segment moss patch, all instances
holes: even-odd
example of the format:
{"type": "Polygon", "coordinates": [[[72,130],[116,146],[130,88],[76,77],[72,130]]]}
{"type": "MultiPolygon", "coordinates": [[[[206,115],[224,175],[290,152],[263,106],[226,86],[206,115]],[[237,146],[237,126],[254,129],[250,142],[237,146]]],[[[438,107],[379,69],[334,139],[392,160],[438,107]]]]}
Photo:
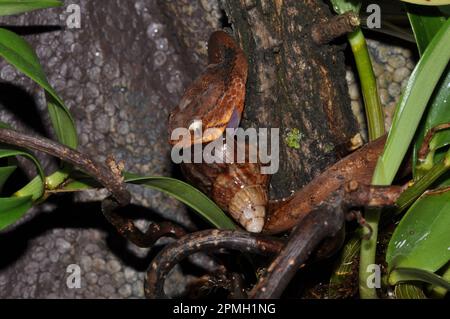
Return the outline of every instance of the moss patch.
{"type": "Polygon", "coordinates": [[[288,147],[292,148],[293,149],[300,149],[300,144],[302,137],[303,139],[303,134],[301,133],[299,129],[295,128],[293,129],[292,129],[286,134],[285,141],[288,147]]]}

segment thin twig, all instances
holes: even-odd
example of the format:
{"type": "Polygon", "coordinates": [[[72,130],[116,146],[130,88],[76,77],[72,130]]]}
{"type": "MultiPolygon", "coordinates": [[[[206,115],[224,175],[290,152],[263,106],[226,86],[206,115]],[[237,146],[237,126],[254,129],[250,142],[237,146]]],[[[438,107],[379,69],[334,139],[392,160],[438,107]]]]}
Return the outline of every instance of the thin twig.
{"type": "Polygon", "coordinates": [[[129,240],[136,245],[143,248],[151,247],[156,241],[162,237],[171,236],[169,237],[180,238],[186,234],[185,230],[179,226],[175,225],[170,222],[151,223],[145,233],[135,226],[132,220],[120,216],[116,209],[121,208],[116,201],[110,198],[108,198],[102,201],[102,211],[107,220],[114,226],[120,235],[129,240]]]}
{"type": "Polygon", "coordinates": [[[192,254],[200,251],[211,250],[229,249],[249,253],[264,255],[272,255],[280,252],[283,246],[283,242],[277,239],[240,231],[218,230],[208,230],[190,234],[185,236],[176,242],[168,245],[158,254],[152,262],[147,272],[145,283],[145,293],[148,298],[167,298],[164,291],[164,283],[167,276],[171,269],[182,260],[192,254]]]}
{"type": "Polygon", "coordinates": [[[321,45],[326,44],[339,37],[354,31],[360,26],[360,21],[359,16],[355,13],[350,11],[341,15],[334,16],[325,22],[320,22],[313,26],[311,32],[312,38],[315,43],[321,45]]]}
{"type": "Polygon", "coordinates": [[[429,153],[430,143],[434,136],[438,131],[445,130],[450,128],[450,123],[445,123],[432,128],[427,133],[425,137],[418,153],[418,158],[421,162],[425,161],[427,154],[429,153]]]}
{"type": "Polygon", "coordinates": [[[34,150],[40,151],[60,159],[81,169],[94,178],[110,191],[119,204],[123,206],[129,204],[131,198],[130,194],[126,189],[123,179],[117,173],[117,171],[112,169],[111,160],[109,158],[109,167],[94,161],[85,154],[53,141],[45,138],[32,136],[20,133],[14,130],[4,128],[0,128],[0,142],[7,144],[34,150]]]}
{"type": "Polygon", "coordinates": [[[352,208],[359,207],[374,208],[393,207],[401,194],[405,191],[408,186],[408,184],[401,186],[374,186],[361,184],[355,181],[351,181],[343,185],[343,187],[336,192],[344,192],[342,196],[343,201],[346,206],[352,208]]]}
{"type": "Polygon", "coordinates": [[[340,200],[332,200],[328,203],[325,203],[319,208],[309,213],[294,229],[287,244],[272,263],[265,274],[261,278],[250,294],[250,298],[261,299],[272,299],[279,298],[295,274],[306,261],[312,252],[325,238],[335,236],[342,228],[344,224],[344,214],[342,210],[342,205],[340,200]]]}

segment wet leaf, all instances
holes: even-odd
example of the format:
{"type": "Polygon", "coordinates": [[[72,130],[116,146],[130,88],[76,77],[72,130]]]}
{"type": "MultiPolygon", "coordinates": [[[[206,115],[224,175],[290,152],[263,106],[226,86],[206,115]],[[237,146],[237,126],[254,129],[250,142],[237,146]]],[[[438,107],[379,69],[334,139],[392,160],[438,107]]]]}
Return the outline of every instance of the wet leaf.
{"type": "Polygon", "coordinates": [[[392,237],[388,246],[386,258],[389,267],[389,271],[399,268],[414,268],[424,270],[431,272],[435,272],[445,265],[450,259],[450,234],[449,230],[450,220],[450,191],[442,192],[426,193],[413,204],[399,224],[392,237]]]}

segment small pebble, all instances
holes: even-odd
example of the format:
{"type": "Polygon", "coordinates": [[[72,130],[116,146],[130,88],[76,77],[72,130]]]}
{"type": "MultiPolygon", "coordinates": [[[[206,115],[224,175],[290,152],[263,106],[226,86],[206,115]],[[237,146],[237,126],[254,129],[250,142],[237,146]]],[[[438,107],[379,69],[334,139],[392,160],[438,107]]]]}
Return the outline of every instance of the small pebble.
{"type": "Polygon", "coordinates": [[[132,286],[129,284],[125,284],[120,288],[118,292],[119,292],[120,296],[124,298],[129,298],[132,294],[132,286]]]}
{"type": "Polygon", "coordinates": [[[406,65],[406,61],[404,57],[401,55],[394,55],[389,57],[388,62],[389,66],[390,66],[395,69],[397,69],[406,65]]]}
{"type": "Polygon", "coordinates": [[[137,275],[136,271],[129,267],[125,267],[124,274],[125,278],[128,283],[131,283],[137,280],[137,275]]]}
{"type": "Polygon", "coordinates": [[[390,84],[388,89],[389,95],[393,97],[397,97],[399,96],[401,92],[401,88],[399,84],[394,82],[390,84]]]}
{"type": "Polygon", "coordinates": [[[106,267],[106,264],[104,260],[99,258],[95,258],[93,262],[93,268],[99,271],[104,271],[106,267]]]}
{"type": "Polygon", "coordinates": [[[395,70],[394,74],[393,79],[395,82],[400,83],[405,79],[408,78],[411,72],[408,68],[404,67],[402,67],[395,70]]]}
{"type": "Polygon", "coordinates": [[[384,89],[380,89],[379,92],[381,103],[386,106],[389,103],[390,99],[389,93],[388,90],[384,89]]]}
{"type": "Polygon", "coordinates": [[[106,270],[109,272],[107,273],[113,274],[121,270],[121,264],[116,260],[109,260],[106,265],[106,270]]]}
{"type": "Polygon", "coordinates": [[[355,84],[353,84],[349,86],[349,93],[351,100],[358,100],[360,97],[359,89],[357,85],[355,84]]]}
{"type": "Polygon", "coordinates": [[[86,274],[86,279],[87,283],[91,285],[95,285],[98,281],[98,275],[96,273],[90,272],[86,274]]]}
{"type": "Polygon", "coordinates": [[[60,254],[64,254],[71,250],[71,244],[65,240],[61,238],[58,238],[56,241],[56,248],[60,254]]]}
{"type": "Polygon", "coordinates": [[[82,256],[81,261],[81,266],[84,271],[90,271],[92,267],[93,263],[92,258],[89,256],[82,256]]]}

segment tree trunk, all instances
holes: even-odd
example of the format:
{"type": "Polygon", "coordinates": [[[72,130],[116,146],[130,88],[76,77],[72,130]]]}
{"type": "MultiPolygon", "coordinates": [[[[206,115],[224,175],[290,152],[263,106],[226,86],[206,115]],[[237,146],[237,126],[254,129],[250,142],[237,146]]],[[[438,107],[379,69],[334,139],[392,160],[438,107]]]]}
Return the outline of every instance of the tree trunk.
{"type": "Polygon", "coordinates": [[[358,126],[351,109],[345,77],[345,63],[341,45],[316,45],[311,38],[311,26],[325,23],[331,15],[330,11],[322,1],[298,0],[257,1],[249,0],[227,0],[221,2],[237,37],[249,58],[249,79],[247,85],[247,94],[244,118],[242,124],[244,128],[254,127],[280,128],[280,169],[271,179],[271,198],[284,197],[306,184],[314,177],[345,154],[345,147],[358,132],[358,126]]]}

